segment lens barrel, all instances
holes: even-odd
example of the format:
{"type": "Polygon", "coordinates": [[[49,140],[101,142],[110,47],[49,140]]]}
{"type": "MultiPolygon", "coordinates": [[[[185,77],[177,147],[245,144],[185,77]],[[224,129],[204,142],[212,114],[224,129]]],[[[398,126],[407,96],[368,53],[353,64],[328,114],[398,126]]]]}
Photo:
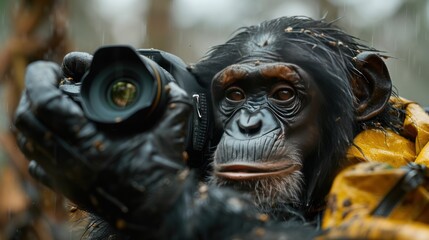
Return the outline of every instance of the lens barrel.
{"type": "Polygon", "coordinates": [[[128,46],[106,46],[98,49],[95,53],[89,71],[83,76],[81,86],[81,104],[86,116],[93,121],[105,126],[119,128],[122,130],[136,130],[136,128],[145,128],[151,125],[159,116],[165,107],[167,100],[167,95],[164,90],[165,86],[171,81],[170,75],[157,64],[148,58],[139,54],[132,48],[128,46]]]}

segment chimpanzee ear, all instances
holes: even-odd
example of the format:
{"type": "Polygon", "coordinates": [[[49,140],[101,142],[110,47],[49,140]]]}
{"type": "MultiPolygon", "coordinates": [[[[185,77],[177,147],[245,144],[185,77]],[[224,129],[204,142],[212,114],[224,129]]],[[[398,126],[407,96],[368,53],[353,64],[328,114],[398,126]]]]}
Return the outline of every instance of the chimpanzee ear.
{"type": "Polygon", "coordinates": [[[355,106],[358,121],[364,121],[372,118],[383,111],[384,108],[389,100],[392,90],[392,85],[389,73],[383,60],[376,54],[369,52],[364,52],[356,55],[356,68],[360,71],[360,75],[354,75],[351,83],[356,101],[355,106]]]}

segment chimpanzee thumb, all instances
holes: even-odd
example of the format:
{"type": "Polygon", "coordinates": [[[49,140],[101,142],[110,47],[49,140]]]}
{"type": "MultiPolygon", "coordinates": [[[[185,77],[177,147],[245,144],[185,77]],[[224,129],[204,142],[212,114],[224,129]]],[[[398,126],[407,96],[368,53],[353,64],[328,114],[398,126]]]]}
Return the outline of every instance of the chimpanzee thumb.
{"type": "Polygon", "coordinates": [[[80,81],[82,77],[89,68],[91,64],[93,57],[92,55],[84,52],[73,52],[69,53],[64,57],[63,62],[61,67],[65,78],[71,78],[76,82],[80,82],[80,81]]]}

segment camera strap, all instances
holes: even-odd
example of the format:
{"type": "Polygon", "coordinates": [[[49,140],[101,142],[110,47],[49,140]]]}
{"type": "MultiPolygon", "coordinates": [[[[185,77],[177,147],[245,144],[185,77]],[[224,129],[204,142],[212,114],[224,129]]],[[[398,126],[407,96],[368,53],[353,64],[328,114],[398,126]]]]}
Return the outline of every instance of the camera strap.
{"type": "Polygon", "coordinates": [[[427,168],[423,165],[418,165],[413,163],[409,163],[408,165],[403,168],[407,171],[404,175],[386,195],[375,208],[372,213],[373,216],[378,216],[387,217],[400,202],[402,202],[408,193],[414,190],[426,181],[428,176],[428,172],[427,168]]]}
{"type": "Polygon", "coordinates": [[[192,141],[194,150],[199,151],[203,151],[206,143],[207,130],[208,126],[208,114],[207,97],[206,93],[193,93],[192,98],[194,106],[193,123],[193,137],[192,141]]]}

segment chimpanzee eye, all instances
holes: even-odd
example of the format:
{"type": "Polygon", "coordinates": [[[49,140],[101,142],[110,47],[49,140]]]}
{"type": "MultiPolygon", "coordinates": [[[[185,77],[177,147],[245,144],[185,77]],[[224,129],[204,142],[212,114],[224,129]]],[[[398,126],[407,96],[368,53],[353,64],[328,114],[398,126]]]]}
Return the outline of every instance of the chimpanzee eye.
{"type": "Polygon", "coordinates": [[[245,99],[244,91],[237,87],[232,87],[228,89],[227,88],[225,96],[228,100],[238,102],[236,101],[241,101],[245,99]]]}
{"type": "Polygon", "coordinates": [[[295,93],[294,89],[288,86],[289,87],[279,87],[274,90],[274,92],[271,97],[277,101],[286,102],[294,98],[295,94],[295,93]]]}

